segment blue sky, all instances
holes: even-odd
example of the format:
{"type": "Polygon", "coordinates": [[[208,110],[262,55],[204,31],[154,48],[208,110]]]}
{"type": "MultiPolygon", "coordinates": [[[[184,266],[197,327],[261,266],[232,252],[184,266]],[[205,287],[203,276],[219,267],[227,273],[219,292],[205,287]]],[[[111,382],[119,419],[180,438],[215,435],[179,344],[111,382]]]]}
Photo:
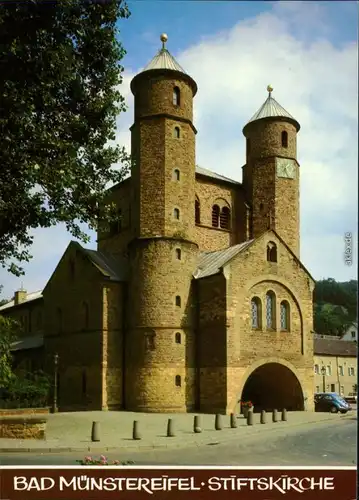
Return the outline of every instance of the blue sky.
{"type": "MultiPolygon", "coordinates": [[[[316,279],[331,277],[341,280],[356,278],[358,268],[343,265],[344,232],[351,231],[357,240],[357,35],[357,2],[266,2],[152,1],[129,1],[131,17],[119,22],[120,38],[126,49],[124,81],[120,88],[130,109],[118,118],[117,141],[129,148],[130,142],[129,128],[133,118],[133,100],[129,88],[130,80],[156,53],[160,47],[159,34],[166,32],[169,38],[167,47],[189,74],[197,81],[199,90],[194,102],[197,137],[197,164],[241,181],[241,167],[244,162],[244,143],[242,128],[265,100],[267,83],[274,86],[273,97],[302,123],[298,141],[298,159],[301,165],[301,259],[316,279]]],[[[29,292],[43,288],[72,237],[61,226],[34,231],[33,259],[25,266],[26,276],[17,278],[0,269],[0,283],[4,284],[3,296],[10,298],[22,283],[29,292]]],[[[95,248],[95,237],[93,233],[90,247],[95,248]]]]}

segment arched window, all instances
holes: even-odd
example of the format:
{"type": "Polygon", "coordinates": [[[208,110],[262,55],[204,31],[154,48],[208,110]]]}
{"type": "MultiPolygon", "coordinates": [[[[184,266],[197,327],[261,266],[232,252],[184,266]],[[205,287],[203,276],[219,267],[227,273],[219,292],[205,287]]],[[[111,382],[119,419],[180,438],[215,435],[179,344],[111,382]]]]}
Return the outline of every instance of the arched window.
{"type": "Polygon", "coordinates": [[[181,260],[181,249],[177,248],[175,251],[176,257],[177,260],[181,260]]]}
{"type": "Polygon", "coordinates": [[[195,203],[195,222],[196,224],[200,224],[200,202],[198,198],[196,196],[195,203]]]}
{"type": "Polygon", "coordinates": [[[280,320],[281,330],[288,331],[289,331],[290,310],[289,303],[286,301],[282,301],[280,305],[280,320]]]}
{"type": "Polygon", "coordinates": [[[223,207],[220,214],[220,227],[223,229],[230,229],[230,209],[227,207],[223,207]]]}
{"type": "Polygon", "coordinates": [[[257,329],[261,328],[261,301],[258,297],[254,297],[251,301],[251,309],[252,327],[253,329],[257,329]]]}
{"type": "Polygon", "coordinates": [[[179,127],[175,127],[174,130],[174,137],[178,139],[179,137],[180,139],[180,129],[179,127]]]}
{"type": "Polygon", "coordinates": [[[181,219],[180,218],[180,212],[178,208],[175,208],[173,214],[174,212],[174,218],[177,220],[181,219]]]}
{"type": "Polygon", "coordinates": [[[179,106],[180,104],[180,89],[178,87],[174,87],[173,92],[173,103],[175,106],[179,106]]]}
{"type": "Polygon", "coordinates": [[[175,181],[179,181],[180,179],[180,171],[179,169],[175,169],[173,173],[173,176],[175,181]]]}
{"type": "Polygon", "coordinates": [[[220,209],[218,205],[214,205],[212,208],[212,227],[218,227],[219,225],[219,221],[220,209]]]}
{"type": "Polygon", "coordinates": [[[271,242],[269,242],[267,246],[267,261],[270,262],[277,262],[277,247],[275,243],[271,242]]]}
{"type": "Polygon", "coordinates": [[[275,319],[275,294],[271,291],[269,291],[266,295],[266,325],[268,329],[275,329],[276,320],[275,319]]]}
{"type": "Polygon", "coordinates": [[[111,235],[113,235],[117,234],[121,231],[122,227],[122,210],[120,209],[119,208],[117,212],[117,216],[110,224],[110,231],[111,235]]]}
{"type": "Polygon", "coordinates": [[[62,310],[59,308],[58,307],[56,313],[57,323],[57,327],[58,333],[61,333],[63,329],[63,317],[62,310]]]}
{"type": "Polygon", "coordinates": [[[87,393],[87,376],[85,368],[82,373],[82,393],[85,397],[87,393]]]}
{"type": "Polygon", "coordinates": [[[175,343],[180,344],[181,344],[181,333],[177,332],[176,331],[175,338],[175,343]]]}
{"type": "Polygon", "coordinates": [[[176,375],[175,380],[175,384],[177,387],[181,387],[181,377],[180,375],[176,375]]]}
{"type": "Polygon", "coordinates": [[[89,325],[89,307],[87,303],[85,301],[82,306],[82,325],[83,329],[88,329],[89,325]]]}
{"type": "Polygon", "coordinates": [[[181,307],[181,298],[180,296],[176,296],[175,301],[175,303],[177,307],[181,307]]]}
{"type": "Polygon", "coordinates": [[[287,148],[288,146],[288,133],[286,131],[282,131],[281,135],[281,139],[282,147],[287,148]]]}

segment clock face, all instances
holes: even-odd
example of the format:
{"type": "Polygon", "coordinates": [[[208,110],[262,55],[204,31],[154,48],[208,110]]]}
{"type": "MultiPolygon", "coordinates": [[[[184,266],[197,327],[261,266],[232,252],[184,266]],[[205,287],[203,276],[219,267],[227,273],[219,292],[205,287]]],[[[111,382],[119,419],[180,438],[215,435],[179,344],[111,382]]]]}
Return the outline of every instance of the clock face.
{"type": "Polygon", "coordinates": [[[296,174],[296,164],[294,160],[281,158],[277,158],[277,176],[283,178],[294,179],[296,174]]]}

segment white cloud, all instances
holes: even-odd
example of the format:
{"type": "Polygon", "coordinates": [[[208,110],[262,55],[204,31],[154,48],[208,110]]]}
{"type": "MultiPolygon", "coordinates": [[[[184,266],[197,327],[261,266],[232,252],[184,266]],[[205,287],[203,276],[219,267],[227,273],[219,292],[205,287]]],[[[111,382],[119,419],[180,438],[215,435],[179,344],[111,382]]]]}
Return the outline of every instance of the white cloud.
{"type": "MultiPolygon", "coordinates": [[[[239,180],[245,156],[242,128],[266,99],[266,87],[270,82],[274,87],[273,95],[302,125],[298,140],[298,159],[301,165],[301,202],[302,256],[303,262],[316,279],[329,276],[339,279],[356,278],[356,266],[349,268],[343,264],[343,234],[357,227],[357,48],[354,43],[336,47],[330,41],[336,23],[331,23],[324,4],[292,2],[275,2],[271,13],[262,14],[254,18],[233,24],[233,28],[203,38],[177,57],[179,62],[196,81],[199,89],[195,101],[195,125],[198,130],[197,141],[197,164],[239,180]]],[[[9,296],[22,280],[29,290],[44,286],[71,238],[62,227],[36,231],[35,245],[32,249],[34,257],[27,268],[27,277],[17,280],[1,273],[0,282],[4,284],[9,296]]],[[[133,98],[129,88],[130,81],[138,67],[126,71],[121,90],[130,109],[119,117],[116,141],[130,150],[130,126],[133,122],[133,98]]],[[[144,39],[152,40],[151,34],[146,32],[144,39]]],[[[169,43],[169,51],[177,52],[169,43]]]]}

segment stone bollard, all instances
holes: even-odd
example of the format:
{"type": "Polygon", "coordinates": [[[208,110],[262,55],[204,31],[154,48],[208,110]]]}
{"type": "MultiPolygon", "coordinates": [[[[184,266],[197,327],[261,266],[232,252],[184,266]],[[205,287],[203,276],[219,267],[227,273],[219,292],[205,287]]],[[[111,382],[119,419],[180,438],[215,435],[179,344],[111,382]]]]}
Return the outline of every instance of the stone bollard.
{"type": "Polygon", "coordinates": [[[281,419],[283,421],[287,421],[287,410],[285,409],[282,410],[281,419]]]}
{"type": "Polygon", "coordinates": [[[168,419],[167,430],[167,437],[174,437],[175,435],[174,426],[174,422],[172,418],[170,418],[168,419]]]}
{"type": "Polygon", "coordinates": [[[94,442],[99,442],[100,440],[100,427],[99,422],[93,422],[92,424],[91,441],[94,442]]]}
{"type": "Polygon", "coordinates": [[[133,423],[133,439],[135,440],[139,440],[141,439],[141,435],[139,429],[139,423],[136,419],[133,423]]]}
{"type": "Polygon", "coordinates": [[[218,414],[216,414],[215,419],[215,430],[222,430],[223,427],[222,422],[222,415],[218,414]]]}
{"type": "Polygon", "coordinates": [[[262,410],[260,416],[260,422],[261,424],[265,424],[266,422],[266,414],[265,410],[262,410]]]}
{"type": "Polygon", "coordinates": [[[194,424],[193,429],[194,433],[201,433],[202,431],[201,427],[200,426],[200,418],[197,414],[195,417],[194,415],[194,424]]]}
{"type": "Polygon", "coordinates": [[[230,427],[233,428],[237,428],[237,419],[235,414],[233,413],[231,413],[230,416],[230,427]]]}
{"type": "Polygon", "coordinates": [[[253,418],[254,416],[253,411],[249,411],[248,413],[247,420],[247,425],[252,425],[254,424],[254,420],[253,418]]]}
{"type": "Polygon", "coordinates": [[[277,409],[273,409],[272,417],[272,421],[275,422],[279,421],[278,420],[278,413],[277,409]]]}

